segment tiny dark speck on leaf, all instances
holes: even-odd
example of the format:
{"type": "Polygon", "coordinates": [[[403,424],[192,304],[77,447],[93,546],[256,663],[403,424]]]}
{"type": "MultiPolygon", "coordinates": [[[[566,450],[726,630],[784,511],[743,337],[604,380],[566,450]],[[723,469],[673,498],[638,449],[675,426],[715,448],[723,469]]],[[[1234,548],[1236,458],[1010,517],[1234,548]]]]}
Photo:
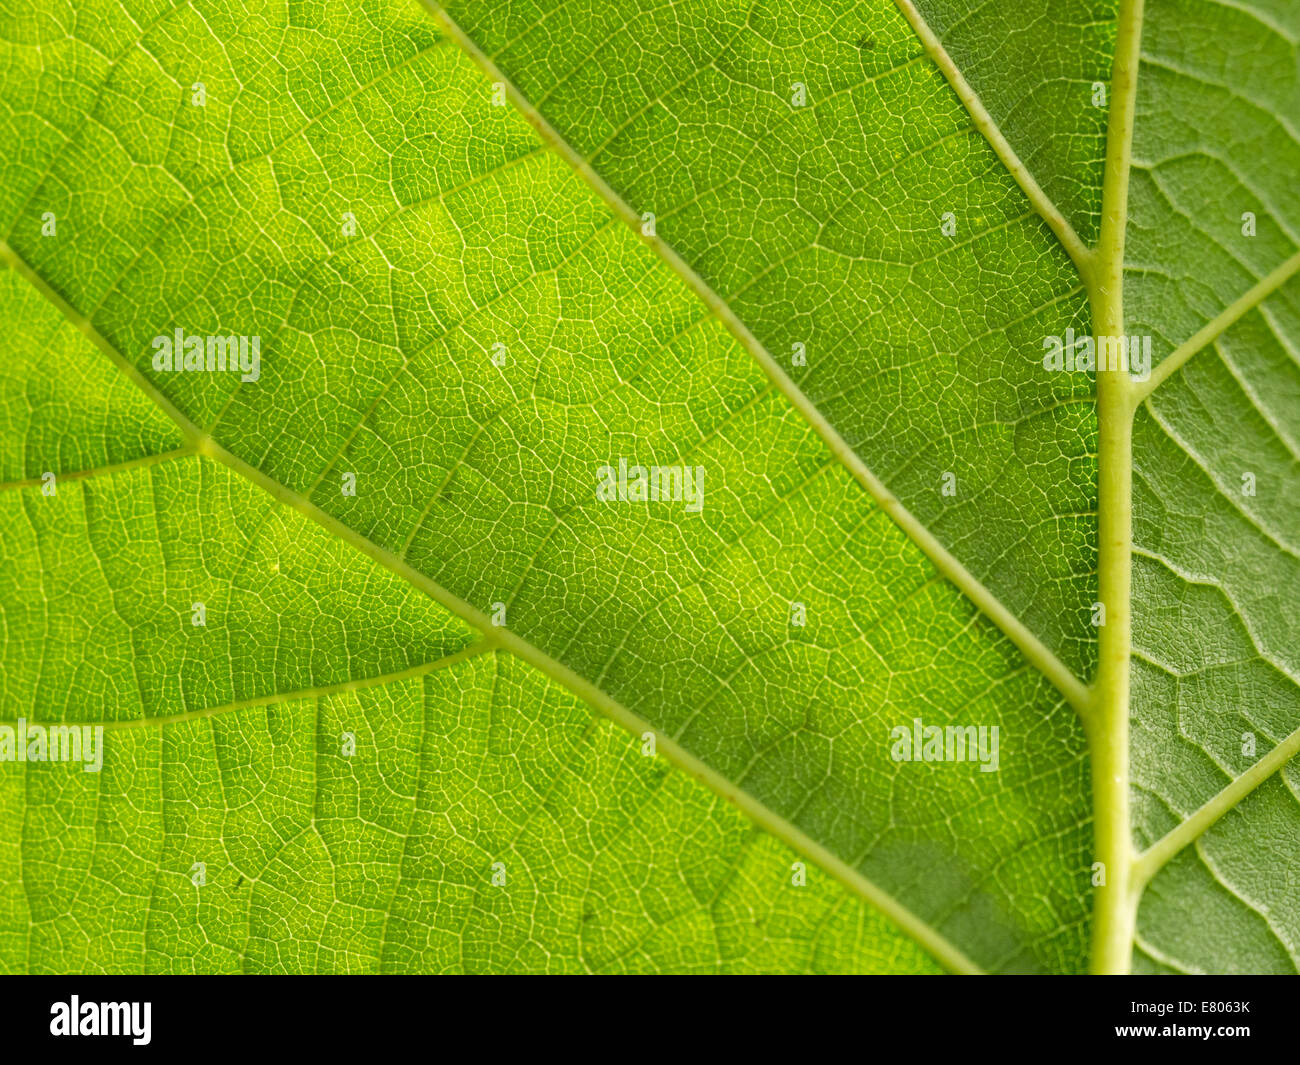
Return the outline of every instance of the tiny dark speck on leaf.
{"type": "Polygon", "coordinates": [[[865,49],[869,50],[874,49],[876,43],[874,37],[866,37],[864,36],[857,41],[857,47],[860,49],[865,49]]]}

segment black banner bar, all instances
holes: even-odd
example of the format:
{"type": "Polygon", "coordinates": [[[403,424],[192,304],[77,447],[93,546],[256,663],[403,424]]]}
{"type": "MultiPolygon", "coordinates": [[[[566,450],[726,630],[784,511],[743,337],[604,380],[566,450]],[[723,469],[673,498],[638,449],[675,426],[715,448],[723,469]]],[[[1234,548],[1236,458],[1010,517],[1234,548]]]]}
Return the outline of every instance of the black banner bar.
{"type": "Polygon", "coordinates": [[[714,1048],[730,1057],[751,1044],[769,1054],[824,1052],[846,1040],[864,1056],[896,1054],[901,1043],[921,1050],[1074,1052],[1128,1045],[1178,1051],[1202,1045],[1218,1055],[1294,1047],[1296,986],[1287,981],[1259,977],[1149,978],[840,978],[831,983],[806,979],[701,978],[688,986],[651,978],[591,979],[383,977],[57,977],[5,977],[5,1049],[46,1053],[70,1048],[83,1055],[156,1052],[226,1054],[282,1050],[340,1056],[411,1044],[434,1051],[432,1056],[548,1052],[615,1055],[661,1052],[676,1059],[689,1046],[691,1059],[714,1048]]]}

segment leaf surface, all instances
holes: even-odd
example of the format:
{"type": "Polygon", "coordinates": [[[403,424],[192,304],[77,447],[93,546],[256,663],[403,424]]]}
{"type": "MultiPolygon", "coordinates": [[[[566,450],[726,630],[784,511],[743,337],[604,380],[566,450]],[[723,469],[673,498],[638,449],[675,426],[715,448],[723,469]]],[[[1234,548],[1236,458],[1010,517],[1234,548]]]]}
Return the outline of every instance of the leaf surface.
{"type": "Polygon", "coordinates": [[[0,377],[5,717],[111,722],[102,778],[55,765],[5,767],[0,936],[9,969],[877,971],[1078,971],[1137,946],[1138,968],[1294,968],[1295,787],[1287,775],[1248,776],[1260,756],[1283,763],[1300,715],[1294,658],[1295,198],[1280,169],[1295,151],[1294,26],[1209,4],[1148,4],[1131,156],[1090,95],[1132,56],[1133,5],[960,14],[941,5],[530,4],[436,8],[368,0],[327,10],[106,7],[98,20],[21,12],[0,32],[0,227],[7,231],[0,308],[20,344],[0,377]],[[1090,332],[1118,314],[1168,362],[1149,388],[1043,371],[1043,336],[1090,332]],[[260,376],[155,370],[151,341],[174,331],[261,337],[260,376]],[[895,760],[894,728],[997,725],[999,768],[895,760]],[[702,469],[703,506],[601,501],[598,470],[620,463],[702,469]],[[1115,824],[1145,853],[1131,874],[1153,877],[1137,919],[1089,889],[1099,855],[1119,893],[1130,869],[1115,824]],[[1108,386],[1135,402],[1131,495],[1116,491],[1108,386]],[[1115,598],[1107,521],[1132,512],[1132,597],[1115,598]],[[1219,911],[1236,933],[1199,937],[1174,915],[1189,904],[1219,911]],[[1130,830],[1128,703],[1108,671],[1115,647],[1133,658],[1130,830]],[[1238,89],[1234,48],[1269,61],[1238,89]],[[1025,63],[1047,18],[1051,63],[1025,63]],[[1115,232],[1115,167],[1132,177],[1115,232]],[[99,936],[86,939],[78,914],[104,907],[99,936]],[[189,882],[198,853],[215,855],[204,887],[189,882]],[[1242,235],[1239,202],[1256,204],[1257,236],[1242,235]],[[1112,612],[1099,644],[1091,618],[1098,597],[1112,612]]]}

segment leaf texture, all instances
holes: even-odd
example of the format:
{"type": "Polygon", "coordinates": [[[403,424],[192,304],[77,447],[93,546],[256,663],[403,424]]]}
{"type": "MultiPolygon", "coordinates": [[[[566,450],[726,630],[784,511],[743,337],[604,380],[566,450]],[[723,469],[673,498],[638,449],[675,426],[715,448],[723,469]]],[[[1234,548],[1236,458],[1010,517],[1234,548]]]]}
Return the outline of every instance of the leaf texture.
{"type": "Polygon", "coordinates": [[[1300,953],[1297,877],[1295,590],[1297,259],[1295,13],[1193,1],[962,9],[942,3],[454,3],[360,0],[324,8],[202,0],[182,6],[105,2],[95,16],[36,5],[0,20],[0,311],[17,343],[1,374],[0,718],[106,724],[103,773],[57,764],[0,765],[0,966],[13,971],[1076,971],[1107,966],[1148,971],[1293,971],[1300,953]],[[1156,371],[1147,383],[1043,370],[1044,336],[1101,332],[1118,315],[1125,332],[1152,336],[1156,371]],[[257,377],[156,369],[153,339],[174,332],[260,337],[257,377]],[[998,768],[896,760],[893,731],[918,723],[999,729],[998,768]],[[621,464],[701,470],[702,505],[602,501],[599,470],[621,464]],[[1117,894],[1131,876],[1148,885],[1134,914],[1096,881],[1099,857],[1117,894]],[[1118,448],[1106,387],[1128,405],[1133,444],[1118,448]],[[1112,680],[1115,650],[1131,663],[1132,704],[1112,680]],[[1132,558],[1105,540],[1131,517],[1132,558]]]}

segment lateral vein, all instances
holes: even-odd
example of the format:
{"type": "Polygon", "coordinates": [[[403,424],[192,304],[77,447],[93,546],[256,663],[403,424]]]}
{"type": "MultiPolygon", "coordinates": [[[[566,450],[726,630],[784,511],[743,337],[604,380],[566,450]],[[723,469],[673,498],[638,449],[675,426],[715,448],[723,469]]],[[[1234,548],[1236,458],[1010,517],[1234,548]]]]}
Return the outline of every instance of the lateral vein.
{"type": "Polygon", "coordinates": [[[1134,386],[1134,403],[1139,404],[1195,355],[1214,341],[1241,318],[1260,304],[1300,270],[1300,253],[1298,251],[1226,307],[1215,317],[1163,359],[1153,371],[1147,381],[1134,386]]]}
{"type": "MultiPolygon", "coordinates": [[[[643,238],[687,284],[755,360],[782,394],[792,403],[834,455],[941,572],[969,598],[1049,680],[1081,716],[1087,714],[1090,703],[1087,687],[996,595],[964,567],[920,521],[883,484],[727,304],[664,240],[656,236],[643,238]]],[[[509,97],[529,123],[627,224],[640,231],[641,217],[547,121],[500,70],[433,0],[420,0],[443,29],[492,80],[503,84],[509,97]]]]}
{"type": "MultiPolygon", "coordinates": [[[[152,466],[194,454],[194,447],[186,445],[167,451],[157,451],[151,455],[141,455],[137,458],[83,469],[75,469],[67,473],[56,473],[55,478],[57,484],[62,484],[66,481],[87,481],[95,477],[106,477],[115,473],[120,473],[125,469],[136,469],[152,466]]],[[[40,477],[29,477],[21,481],[6,481],[0,485],[0,492],[11,492],[15,489],[24,488],[40,488],[44,482],[40,477]]]]}
{"type": "Polygon", "coordinates": [[[1184,848],[1198,838],[1300,751],[1300,728],[1296,728],[1271,751],[1221,790],[1185,820],[1140,854],[1134,863],[1134,877],[1138,887],[1144,886],[1165,864],[1184,848]]]}
{"type": "Polygon", "coordinates": [[[310,699],[368,689],[419,677],[454,665],[497,648],[497,642],[490,638],[481,638],[461,650],[432,661],[385,674],[292,691],[271,693],[223,704],[175,714],[115,721],[86,722],[82,721],[28,722],[28,727],[39,725],[47,727],[102,727],[108,732],[168,725],[222,715],[244,709],[276,705],[287,702],[310,699]]]}
{"type": "Polygon", "coordinates": [[[897,6],[920,40],[924,49],[956,93],[975,125],[1025,194],[1036,211],[1056,236],[1082,277],[1087,278],[1091,272],[1094,253],[1081,239],[1059,209],[1037,182],[1033,175],[1011,146],[976,92],[967,81],[937,36],[910,0],[895,0],[897,6]]]}
{"type": "MultiPolygon", "coordinates": [[[[196,453],[191,445],[188,445],[162,452],[155,453],[116,463],[69,472],[56,473],[56,483],[89,479],[128,470],[151,466],[196,453]]],[[[0,484],[0,492],[32,487],[40,487],[43,483],[42,478],[29,478],[0,484]]]]}
{"type": "Polygon", "coordinates": [[[954,973],[981,974],[980,967],[942,934],[851,865],[671,739],[608,694],[519,635],[492,624],[488,616],[388,550],[379,546],[302,496],[226,450],[189,420],[79,312],[23,260],[8,244],[0,240],[0,258],[22,274],[178,425],[196,452],[227,466],[425,593],[485,635],[471,648],[495,647],[521,658],[635,735],[654,731],[657,751],[671,763],[695,777],[721,797],[733,803],[757,825],[794,850],[809,858],[844,886],[880,911],[954,973]]]}

